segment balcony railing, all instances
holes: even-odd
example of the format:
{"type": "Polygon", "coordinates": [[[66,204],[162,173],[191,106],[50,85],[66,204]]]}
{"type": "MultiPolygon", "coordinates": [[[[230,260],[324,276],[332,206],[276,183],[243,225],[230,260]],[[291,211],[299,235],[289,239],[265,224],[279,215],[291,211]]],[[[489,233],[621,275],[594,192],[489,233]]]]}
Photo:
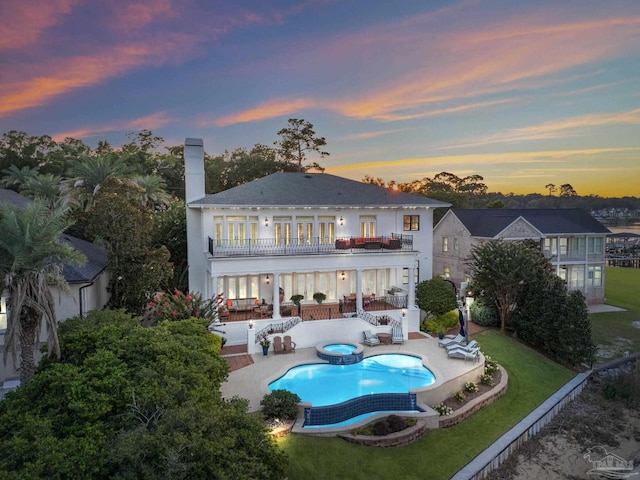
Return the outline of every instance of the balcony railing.
{"type": "Polygon", "coordinates": [[[263,256],[272,255],[276,256],[307,255],[368,252],[413,251],[413,239],[412,235],[392,234],[389,236],[367,237],[343,237],[331,241],[327,238],[316,237],[305,239],[294,238],[277,240],[273,238],[249,239],[218,240],[208,237],[208,250],[210,255],[214,257],[255,256],[263,256]]]}

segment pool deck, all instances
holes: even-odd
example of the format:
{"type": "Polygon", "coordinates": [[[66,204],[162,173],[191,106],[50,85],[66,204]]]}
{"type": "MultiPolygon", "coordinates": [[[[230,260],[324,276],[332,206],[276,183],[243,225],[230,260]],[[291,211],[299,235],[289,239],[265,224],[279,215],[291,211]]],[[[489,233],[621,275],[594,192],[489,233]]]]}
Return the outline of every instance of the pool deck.
{"type": "MultiPolygon", "coordinates": [[[[324,363],[318,357],[315,348],[298,349],[293,353],[275,355],[271,350],[266,357],[260,353],[248,357],[254,362],[231,372],[227,380],[221,387],[222,397],[227,399],[237,395],[250,401],[249,412],[255,412],[260,410],[260,402],[264,395],[268,393],[268,384],[281,376],[290,368],[297,365],[311,363],[324,363]]],[[[403,344],[383,345],[372,347],[364,346],[364,357],[385,353],[395,353],[412,354],[424,357],[425,363],[439,381],[445,381],[460,376],[479,364],[461,359],[448,358],[446,349],[438,346],[438,339],[420,335],[412,335],[413,338],[403,344]]]]}

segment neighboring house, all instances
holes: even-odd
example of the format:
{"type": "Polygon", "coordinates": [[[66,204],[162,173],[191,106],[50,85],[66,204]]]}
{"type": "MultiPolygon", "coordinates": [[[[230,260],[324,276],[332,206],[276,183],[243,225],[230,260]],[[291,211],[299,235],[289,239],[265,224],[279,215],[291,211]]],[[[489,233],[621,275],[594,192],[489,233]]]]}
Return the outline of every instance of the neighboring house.
{"type": "Polygon", "coordinates": [[[440,275],[453,281],[459,288],[469,281],[467,259],[473,246],[493,239],[516,240],[532,239],[539,242],[541,248],[558,275],[565,281],[569,289],[582,291],[589,304],[604,303],[605,268],[605,250],[606,236],[611,232],[587,212],[580,209],[450,209],[434,228],[433,243],[433,275],[440,275]]]}
{"type": "MultiPolygon", "coordinates": [[[[100,247],[90,242],[68,235],[63,235],[62,239],[86,256],[87,260],[85,264],[80,266],[70,265],[64,265],[62,274],[69,285],[69,292],[64,292],[52,287],[52,294],[55,302],[56,320],[61,321],[74,316],[83,315],[90,310],[104,308],[108,300],[107,288],[108,284],[107,257],[105,251],[100,247]]],[[[31,200],[11,190],[0,189],[0,203],[9,202],[18,206],[26,206],[31,200]]],[[[0,355],[4,346],[4,334],[7,322],[7,309],[8,303],[4,292],[0,292],[0,355]]],[[[0,382],[5,378],[15,375],[15,369],[12,364],[0,368],[0,382]]],[[[43,330],[41,336],[47,335],[43,330]]]]}
{"type": "Polygon", "coordinates": [[[209,297],[222,292],[232,308],[248,308],[257,301],[273,307],[268,310],[273,318],[281,318],[280,306],[296,294],[304,295],[303,304],[312,304],[314,292],[326,294],[325,302],[337,303],[346,297],[351,297],[359,309],[373,296],[385,296],[391,290],[404,292],[409,314],[415,316],[415,329],[418,325],[415,297],[416,282],[431,278],[433,209],[449,205],[438,201],[326,174],[316,173],[276,173],[213,195],[205,195],[204,178],[204,151],[201,139],[187,139],[185,147],[188,257],[189,261],[189,289],[209,297]]]}

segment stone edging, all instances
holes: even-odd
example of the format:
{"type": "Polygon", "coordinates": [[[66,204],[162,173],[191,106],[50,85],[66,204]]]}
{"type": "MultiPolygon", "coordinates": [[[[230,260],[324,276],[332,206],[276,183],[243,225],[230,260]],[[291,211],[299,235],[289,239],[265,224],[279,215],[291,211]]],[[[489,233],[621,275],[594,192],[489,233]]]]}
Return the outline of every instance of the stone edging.
{"type": "Polygon", "coordinates": [[[501,372],[501,379],[499,384],[484,394],[474,399],[460,408],[454,411],[452,415],[445,416],[440,418],[438,425],[439,428],[446,428],[457,424],[471,415],[483,407],[492,403],[506,393],[508,384],[508,376],[505,370],[501,367],[499,367],[501,372]]]}
{"type": "Polygon", "coordinates": [[[388,447],[404,445],[412,442],[421,438],[427,430],[426,426],[426,422],[422,420],[418,420],[416,425],[407,428],[398,432],[383,436],[376,436],[354,435],[350,433],[340,433],[337,436],[353,443],[366,446],[383,447],[388,447]]]}
{"type": "MultiPolygon", "coordinates": [[[[339,433],[337,436],[352,443],[368,446],[383,447],[390,447],[408,444],[421,438],[427,432],[427,423],[423,420],[418,420],[415,426],[384,436],[374,436],[354,435],[350,433],[339,433]]],[[[444,428],[452,426],[462,421],[483,407],[492,403],[506,393],[508,384],[508,376],[505,370],[501,367],[499,367],[501,371],[501,379],[498,385],[457,410],[452,415],[444,417],[438,422],[438,428],[444,428]]]]}

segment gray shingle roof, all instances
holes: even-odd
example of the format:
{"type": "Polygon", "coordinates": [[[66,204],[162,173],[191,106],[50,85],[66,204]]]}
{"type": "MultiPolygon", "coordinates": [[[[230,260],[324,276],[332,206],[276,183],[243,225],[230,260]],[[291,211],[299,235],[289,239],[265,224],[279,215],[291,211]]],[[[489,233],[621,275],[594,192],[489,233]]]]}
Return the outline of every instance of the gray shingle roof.
{"type": "Polygon", "coordinates": [[[452,209],[452,213],[456,215],[473,236],[489,238],[493,238],[517,219],[521,217],[527,221],[542,233],[546,235],[567,234],[581,234],[594,233],[605,234],[611,232],[586,211],[581,209],[452,209]]]}
{"type": "MultiPolygon", "coordinates": [[[[88,258],[84,265],[80,266],[71,265],[67,264],[63,265],[63,276],[68,283],[84,283],[93,281],[107,266],[108,262],[106,252],[100,247],[90,242],[65,234],[62,239],[70,244],[77,250],[81,252],[88,258]]],[[[0,189],[0,203],[7,202],[19,207],[23,207],[30,203],[30,199],[10,190],[4,189],[0,189]]]]}
{"type": "Polygon", "coordinates": [[[269,175],[216,194],[208,195],[203,198],[189,203],[192,206],[216,206],[225,207],[236,206],[240,207],[251,206],[286,207],[296,206],[303,207],[331,207],[422,206],[435,208],[450,206],[447,203],[421,196],[400,192],[395,192],[385,188],[328,174],[314,173],[282,172],[269,175]]]}
{"type": "Polygon", "coordinates": [[[100,247],[93,243],[65,234],[61,238],[70,244],[75,250],[79,251],[85,255],[87,259],[86,263],[80,266],[67,264],[63,265],[63,276],[68,283],[84,283],[93,281],[97,276],[105,270],[108,264],[107,253],[100,247]]]}

